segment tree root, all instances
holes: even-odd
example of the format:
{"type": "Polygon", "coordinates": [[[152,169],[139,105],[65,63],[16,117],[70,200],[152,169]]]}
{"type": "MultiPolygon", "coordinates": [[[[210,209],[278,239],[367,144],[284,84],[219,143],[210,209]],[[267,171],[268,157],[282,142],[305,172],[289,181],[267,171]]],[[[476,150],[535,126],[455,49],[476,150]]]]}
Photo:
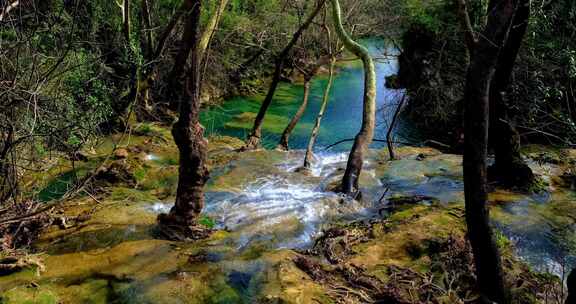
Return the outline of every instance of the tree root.
{"type": "Polygon", "coordinates": [[[161,214],[158,218],[157,234],[162,238],[174,241],[190,242],[204,239],[208,238],[212,234],[213,230],[201,225],[197,224],[183,225],[175,224],[171,221],[168,220],[161,214]]]}

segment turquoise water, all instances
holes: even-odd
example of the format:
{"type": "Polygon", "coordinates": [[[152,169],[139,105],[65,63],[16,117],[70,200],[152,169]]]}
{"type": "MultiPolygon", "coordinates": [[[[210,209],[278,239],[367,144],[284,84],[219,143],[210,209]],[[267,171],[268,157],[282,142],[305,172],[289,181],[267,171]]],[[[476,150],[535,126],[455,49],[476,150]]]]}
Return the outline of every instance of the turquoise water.
{"type": "MultiPolygon", "coordinates": [[[[322,148],[340,140],[353,138],[360,128],[362,119],[364,75],[361,62],[348,56],[339,62],[329,103],[322,124],[316,148],[322,148]]],[[[223,105],[211,108],[202,113],[202,120],[208,134],[218,134],[246,138],[252,126],[253,118],[258,111],[264,96],[249,96],[245,97],[236,97],[226,101],[223,105]]],[[[388,122],[393,114],[395,106],[402,97],[403,91],[385,88],[385,76],[397,73],[398,65],[396,56],[398,51],[387,46],[383,40],[371,39],[364,43],[369,49],[375,60],[377,76],[377,100],[378,108],[375,138],[384,140],[388,129],[388,122]]],[[[300,105],[303,93],[303,84],[280,83],[271,106],[264,121],[263,134],[263,145],[267,148],[272,148],[276,146],[283,130],[300,105]]],[[[290,141],[290,149],[301,149],[306,147],[311,130],[321,103],[323,92],[327,82],[327,76],[320,75],[313,80],[308,108],[292,135],[290,141]]],[[[395,129],[396,141],[403,141],[414,142],[414,132],[404,121],[400,120],[395,129]]],[[[336,150],[350,149],[351,143],[344,143],[334,148],[336,150]]],[[[384,143],[373,143],[374,148],[382,147],[384,143]]]]}

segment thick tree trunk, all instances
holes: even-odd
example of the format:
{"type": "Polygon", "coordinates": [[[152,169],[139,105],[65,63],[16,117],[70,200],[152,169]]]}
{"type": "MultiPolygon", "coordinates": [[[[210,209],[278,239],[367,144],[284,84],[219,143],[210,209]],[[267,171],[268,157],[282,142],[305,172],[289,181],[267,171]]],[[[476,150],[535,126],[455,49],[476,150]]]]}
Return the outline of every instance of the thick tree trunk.
{"type": "Polygon", "coordinates": [[[305,74],[302,103],[283,132],[281,138],[277,147],[277,149],[285,151],[289,151],[289,138],[292,132],[304,114],[308,104],[311,82],[311,76],[305,74]]]}
{"type": "Polygon", "coordinates": [[[175,205],[171,209],[168,215],[163,214],[158,217],[159,223],[166,236],[173,239],[184,240],[195,239],[205,236],[203,229],[198,228],[197,221],[204,206],[204,195],[203,188],[208,178],[209,173],[206,165],[207,159],[207,141],[203,135],[204,129],[199,121],[200,103],[200,59],[197,55],[196,49],[199,33],[199,22],[201,11],[201,0],[187,0],[192,8],[187,20],[183,37],[183,42],[190,46],[191,54],[191,67],[187,77],[186,86],[186,98],[181,104],[180,109],[179,120],[173,127],[172,133],[179,150],[180,163],[179,168],[179,178],[175,205]]]}
{"type": "MultiPolygon", "coordinates": [[[[490,121],[489,138],[490,144],[494,150],[495,158],[495,164],[489,168],[489,177],[509,187],[518,186],[522,187],[529,185],[533,182],[534,178],[532,171],[525,162],[520,153],[520,137],[514,126],[510,121],[508,114],[508,106],[506,103],[511,101],[506,98],[510,83],[514,65],[526,31],[530,14],[530,5],[529,0],[520,0],[519,5],[513,21],[508,38],[501,51],[496,67],[496,71],[491,83],[490,98],[490,121]]],[[[496,3],[491,3],[492,8],[496,3]]]]}
{"type": "MultiPolygon", "coordinates": [[[[334,71],[336,60],[333,56],[330,61],[329,70],[329,76],[328,81],[323,94],[323,98],[322,103],[315,121],[307,147],[304,160],[303,167],[302,167],[304,171],[308,171],[310,169],[313,156],[313,149],[319,134],[322,119],[328,103],[333,82],[334,76],[334,71]]],[[[330,35],[328,35],[328,40],[330,44],[330,35]]]]}
{"type": "Polygon", "coordinates": [[[340,4],[338,0],[332,0],[332,5],[333,17],[336,30],[339,37],[347,49],[362,60],[364,68],[364,89],[362,126],[356,137],[348,159],[346,170],[342,180],[341,191],[349,195],[358,191],[358,181],[363,165],[364,155],[373,139],[375,123],[376,103],[376,76],[374,63],[367,49],[350,38],[342,25],[340,4]]]}
{"type": "Polygon", "coordinates": [[[464,100],[465,104],[464,126],[465,130],[464,155],[463,165],[464,173],[466,216],[468,235],[473,251],[479,288],[484,300],[499,303],[508,303],[505,289],[500,256],[498,248],[494,241],[493,232],[489,222],[489,212],[486,206],[487,198],[487,174],[486,165],[488,145],[488,132],[490,87],[495,71],[501,47],[506,40],[512,19],[515,13],[515,4],[513,0],[502,0],[489,14],[486,27],[475,44],[467,74],[464,100]]]}
{"type": "MultiPolygon", "coordinates": [[[[173,109],[177,109],[180,103],[179,96],[177,92],[181,92],[181,77],[185,69],[193,47],[196,48],[190,36],[192,33],[189,31],[184,31],[182,39],[177,53],[175,57],[174,64],[168,76],[169,80],[170,94],[169,92],[170,106],[173,109]]],[[[188,23],[189,21],[190,15],[200,3],[196,1],[187,1],[189,0],[183,2],[183,8],[184,14],[188,14],[188,23]]]]}
{"type": "Polygon", "coordinates": [[[247,140],[243,150],[253,150],[258,148],[261,144],[262,126],[266,113],[273,99],[277,87],[281,79],[281,74],[284,67],[284,63],[290,52],[303,33],[310,25],[321,10],[327,0],[319,0],[314,10],[311,14],[293,35],[290,41],[276,58],[275,70],[273,76],[268,92],[263,102],[255,119],[253,128],[247,140]]]}

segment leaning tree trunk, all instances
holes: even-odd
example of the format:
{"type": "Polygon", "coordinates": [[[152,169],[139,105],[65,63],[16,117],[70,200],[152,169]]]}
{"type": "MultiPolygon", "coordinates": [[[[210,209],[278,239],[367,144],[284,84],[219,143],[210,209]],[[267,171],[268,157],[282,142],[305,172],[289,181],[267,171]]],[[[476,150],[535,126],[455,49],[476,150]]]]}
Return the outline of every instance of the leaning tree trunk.
{"type": "MultiPolygon", "coordinates": [[[[507,186],[518,186],[523,187],[531,184],[535,178],[533,172],[523,159],[520,152],[520,137],[517,130],[511,122],[507,112],[509,107],[506,103],[511,101],[506,93],[509,89],[513,68],[527,28],[530,14],[530,5],[529,0],[520,0],[518,9],[515,15],[509,36],[500,53],[494,77],[491,83],[490,98],[490,117],[489,142],[494,150],[495,158],[494,165],[489,168],[489,177],[507,186]]],[[[496,5],[493,0],[490,6],[496,5]]]]}
{"type": "MultiPolygon", "coordinates": [[[[302,168],[306,171],[310,170],[311,165],[311,161],[313,156],[313,149],[316,141],[319,134],[321,122],[326,108],[328,103],[334,76],[334,70],[336,61],[335,57],[332,57],[330,62],[329,69],[329,76],[328,81],[323,94],[323,98],[322,103],[315,121],[307,147],[306,153],[305,154],[304,163],[302,168]]],[[[328,33],[328,41],[330,44],[330,36],[328,33]]]]}
{"type": "Polygon", "coordinates": [[[293,35],[290,41],[281,52],[276,59],[275,70],[273,76],[267,95],[262,103],[254,122],[252,130],[246,141],[246,145],[242,148],[245,150],[253,150],[258,148],[261,144],[262,126],[266,113],[273,99],[277,87],[281,79],[281,74],[284,67],[284,63],[290,52],[303,33],[310,25],[321,10],[327,0],[319,0],[315,9],[311,14],[293,35]]]}
{"type": "Polygon", "coordinates": [[[346,170],[342,180],[341,191],[349,195],[358,191],[358,180],[362,169],[363,163],[364,155],[373,139],[375,123],[376,103],[376,76],[374,63],[367,49],[353,40],[347,33],[342,24],[339,0],[332,0],[333,16],[335,26],[338,36],[347,49],[362,60],[364,68],[364,89],[362,126],[356,137],[348,159],[346,170]]]}
{"type": "MultiPolygon", "coordinates": [[[[203,188],[208,178],[209,173],[207,167],[207,140],[203,137],[204,127],[199,123],[200,101],[200,59],[196,50],[199,34],[199,23],[201,12],[201,0],[187,0],[192,9],[187,19],[183,36],[183,43],[189,44],[191,49],[191,67],[187,76],[185,98],[180,106],[179,120],[173,126],[172,133],[179,150],[180,163],[178,184],[175,204],[167,215],[162,213],[158,218],[160,226],[167,237],[180,240],[188,240],[205,236],[202,229],[198,228],[197,221],[204,206],[204,195],[203,188]]],[[[184,57],[182,64],[186,61],[184,57]]]]}
{"type": "Polygon", "coordinates": [[[277,147],[278,150],[289,151],[289,138],[292,132],[304,114],[308,104],[310,92],[311,80],[312,80],[311,75],[304,75],[304,83],[302,103],[283,132],[277,147]]]}
{"type": "Polygon", "coordinates": [[[489,14],[487,24],[482,34],[475,43],[467,73],[464,99],[466,103],[465,107],[464,122],[465,134],[463,167],[464,171],[466,218],[469,239],[473,250],[479,289],[482,297],[487,300],[498,303],[508,303],[505,290],[499,249],[495,243],[492,229],[489,222],[489,212],[486,206],[487,198],[487,174],[486,165],[487,157],[490,85],[495,72],[501,47],[506,40],[515,11],[515,0],[502,0],[489,14]]]}

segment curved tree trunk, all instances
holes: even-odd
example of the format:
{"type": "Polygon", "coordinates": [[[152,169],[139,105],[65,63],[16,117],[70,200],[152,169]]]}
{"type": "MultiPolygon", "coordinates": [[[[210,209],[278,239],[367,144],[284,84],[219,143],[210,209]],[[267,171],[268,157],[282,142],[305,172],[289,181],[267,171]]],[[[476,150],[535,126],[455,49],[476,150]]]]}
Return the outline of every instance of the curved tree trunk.
{"type": "Polygon", "coordinates": [[[376,76],[374,63],[367,49],[349,37],[342,24],[339,0],[332,0],[333,16],[335,26],[338,36],[347,49],[362,60],[364,68],[364,95],[363,104],[364,102],[362,125],[360,130],[356,137],[348,159],[346,170],[342,180],[341,191],[346,194],[352,194],[358,191],[358,180],[362,169],[364,156],[365,153],[373,139],[375,123],[376,103],[376,76]]]}
{"type": "Polygon", "coordinates": [[[466,103],[465,107],[464,122],[465,134],[463,168],[464,174],[466,217],[469,238],[473,251],[476,268],[477,279],[481,295],[486,303],[509,303],[505,289],[499,250],[494,241],[493,232],[489,222],[489,212],[486,206],[487,198],[487,172],[486,168],[488,140],[490,86],[496,69],[501,47],[506,41],[512,19],[515,13],[515,0],[501,0],[489,13],[487,24],[482,34],[475,43],[467,73],[464,99],[466,103]]]}
{"type": "MultiPolygon", "coordinates": [[[[494,150],[495,158],[494,165],[489,168],[489,177],[507,186],[513,187],[518,186],[523,187],[531,184],[535,178],[533,172],[523,159],[520,152],[520,137],[517,130],[510,121],[507,102],[511,102],[506,94],[509,88],[514,65],[527,28],[530,14],[530,4],[528,0],[521,0],[513,21],[509,36],[500,53],[496,67],[496,71],[491,83],[490,98],[490,118],[489,143],[494,150]]],[[[491,7],[495,5],[492,0],[491,7]]]]}
{"type": "Polygon", "coordinates": [[[289,138],[292,132],[304,114],[308,104],[309,99],[311,82],[312,78],[308,75],[305,75],[304,84],[302,103],[285,129],[282,134],[281,138],[277,147],[277,149],[285,151],[289,151],[289,138]]]}
{"type": "MultiPolygon", "coordinates": [[[[330,62],[329,69],[329,75],[328,82],[324,90],[322,103],[315,121],[307,147],[304,160],[303,169],[305,170],[309,170],[311,166],[311,162],[313,155],[313,149],[318,136],[323,116],[329,100],[331,89],[333,82],[336,59],[332,57],[330,62]]],[[[328,40],[330,44],[330,35],[328,35],[328,40]]]]}
{"type": "Polygon", "coordinates": [[[172,133],[179,150],[180,163],[178,185],[175,204],[167,215],[163,214],[159,215],[158,220],[162,230],[166,237],[179,240],[188,240],[204,237],[203,229],[198,228],[197,221],[204,206],[204,195],[203,188],[208,178],[209,173],[207,167],[207,140],[203,137],[204,127],[199,123],[200,101],[200,59],[196,50],[199,33],[199,22],[201,11],[201,0],[187,0],[192,8],[187,20],[183,37],[184,42],[190,45],[191,55],[191,67],[187,76],[185,98],[180,107],[179,119],[173,126],[172,133]]]}
{"type": "Polygon", "coordinates": [[[293,35],[290,41],[281,52],[276,59],[275,69],[271,83],[267,94],[263,102],[255,119],[253,128],[247,139],[243,150],[253,150],[258,148],[261,144],[262,128],[263,121],[267,111],[273,99],[277,87],[281,79],[281,74],[284,67],[284,63],[290,52],[303,33],[310,25],[321,10],[327,0],[319,0],[316,7],[309,17],[305,21],[293,35]]]}

